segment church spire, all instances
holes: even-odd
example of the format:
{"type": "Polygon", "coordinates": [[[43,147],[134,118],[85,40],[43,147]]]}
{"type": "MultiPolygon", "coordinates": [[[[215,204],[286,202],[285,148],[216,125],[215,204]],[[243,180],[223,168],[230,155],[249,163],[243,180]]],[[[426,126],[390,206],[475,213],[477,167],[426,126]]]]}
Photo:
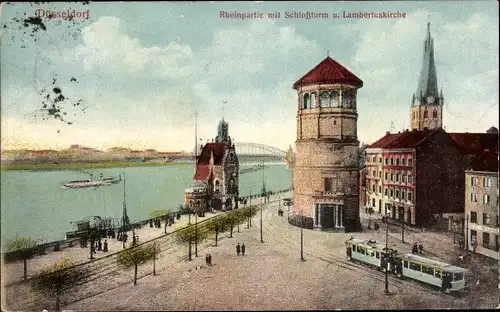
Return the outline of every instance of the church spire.
{"type": "Polygon", "coordinates": [[[416,95],[420,98],[420,103],[434,104],[438,104],[439,93],[438,89],[437,80],[437,76],[434,58],[434,51],[433,40],[431,36],[430,29],[430,23],[428,23],[426,37],[424,43],[423,57],[423,61],[420,73],[416,95]]]}

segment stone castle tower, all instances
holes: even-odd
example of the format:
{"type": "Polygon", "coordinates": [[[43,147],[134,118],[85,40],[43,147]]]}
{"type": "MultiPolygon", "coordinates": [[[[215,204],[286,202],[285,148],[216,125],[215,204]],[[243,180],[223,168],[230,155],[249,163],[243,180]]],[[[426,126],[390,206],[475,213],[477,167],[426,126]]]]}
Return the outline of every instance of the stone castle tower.
{"type": "Polygon", "coordinates": [[[359,223],[359,184],[358,155],[359,143],[357,136],[357,89],[362,87],[363,82],[351,72],[331,58],[328,57],[296,82],[293,87],[298,92],[297,131],[295,160],[293,172],[294,193],[293,198],[293,215],[312,219],[314,228],[332,229],[339,231],[354,231],[358,229],[359,223]]]}
{"type": "Polygon", "coordinates": [[[434,47],[430,32],[430,23],[428,23],[426,38],[424,42],[423,58],[423,62],[421,70],[416,94],[413,94],[410,112],[410,129],[422,130],[427,129],[434,129],[442,126],[442,117],[444,100],[442,91],[438,93],[437,77],[434,56],[434,47]]]}

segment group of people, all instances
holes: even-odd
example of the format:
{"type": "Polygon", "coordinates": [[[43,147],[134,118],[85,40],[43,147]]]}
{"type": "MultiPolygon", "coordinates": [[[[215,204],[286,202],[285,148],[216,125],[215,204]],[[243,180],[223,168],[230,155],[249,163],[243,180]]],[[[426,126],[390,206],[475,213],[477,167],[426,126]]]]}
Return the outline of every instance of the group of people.
{"type": "Polygon", "coordinates": [[[420,242],[415,242],[412,249],[412,253],[415,254],[423,254],[423,244],[420,242]]]}
{"type": "Polygon", "coordinates": [[[278,215],[281,216],[283,216],[284,211],[281,209],[278,210],[278,215]]]}
{"type": "Polygon", "coordinates": [[[104,243],[102,243],[101,239],[94,241],[91,247],[91,252],[92,254],[96,254],[96,251],[108,252],[108,246],[107,239],[104,240],[104,243]]]}
{"type": "Polygon", "coordinates": [[[241,253],[243,257],[245,253],[245,249],[246,249],[244,242],[240,247],[240,243],[239,242],[236,246],[236,252],[239,257],[241,251],[241,253]]]}

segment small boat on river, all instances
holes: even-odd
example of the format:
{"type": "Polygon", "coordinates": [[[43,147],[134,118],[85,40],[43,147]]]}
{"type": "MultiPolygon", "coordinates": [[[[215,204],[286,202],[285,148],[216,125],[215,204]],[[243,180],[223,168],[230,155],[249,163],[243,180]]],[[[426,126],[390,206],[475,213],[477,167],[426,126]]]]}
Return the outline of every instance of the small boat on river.
{"type": "Polygon", "coordinates": [[[121,182],[121,176],[120,174],[117,180],[115,177],[108,177],[104,178],[102,173],[101,173],[99,178],[95,179],[94,178],[93,174],[90,174],[90,178],[89,179],[81,180],[76,180],[65,182],[62,185],[63,188],[76,188],[97,187],[107,185],[117,184],[121,182]]]}

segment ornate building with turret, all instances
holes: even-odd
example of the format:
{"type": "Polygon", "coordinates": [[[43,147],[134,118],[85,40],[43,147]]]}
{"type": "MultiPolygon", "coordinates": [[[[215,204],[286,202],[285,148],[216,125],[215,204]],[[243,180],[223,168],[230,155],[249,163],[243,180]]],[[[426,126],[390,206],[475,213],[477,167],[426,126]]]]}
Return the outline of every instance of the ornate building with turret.
{"type": "Polygon", "coordinates": [[[294,161],[293,176],[294,193],[293,198],[293,216],[302,216],[312,220],[313,227],[319,229],[332,229],[336,231],[356,231],[359,227],[359,208],[358,193],[359,183],[358,156],[359,142],[357,136],[357,90],[363,86],[363,82],[343,66],[329,56],[296,82],[293,86],[298,95],[296,152],[294,161]]]}
{"type": "Polygon", "coordinates": [[[430,130],[442,127],[444,97],[442,91],[438,92],[437,76],[434,58],[434,42],[430,33],[430,23],[428,23],[426,38],[424,42],[423,57],[423,61],[416,93],[413,94],[410,112],[410,129],[421,130],[430,130]]]}
{"type": "Polygon", "coordinates": [[[201,151],[197,158],[196,171],[194,177],[195,182],[199,185],[204,185],[206,190],[207,202],[207,206],[216,210],[229,210],[233,208],[237,208],[239,191],[239,163],[235,148],[228,131],[228,123],[223,119],[218,123],[217,134],[215,142],[207,143],[201,147],[201,151]]]}

